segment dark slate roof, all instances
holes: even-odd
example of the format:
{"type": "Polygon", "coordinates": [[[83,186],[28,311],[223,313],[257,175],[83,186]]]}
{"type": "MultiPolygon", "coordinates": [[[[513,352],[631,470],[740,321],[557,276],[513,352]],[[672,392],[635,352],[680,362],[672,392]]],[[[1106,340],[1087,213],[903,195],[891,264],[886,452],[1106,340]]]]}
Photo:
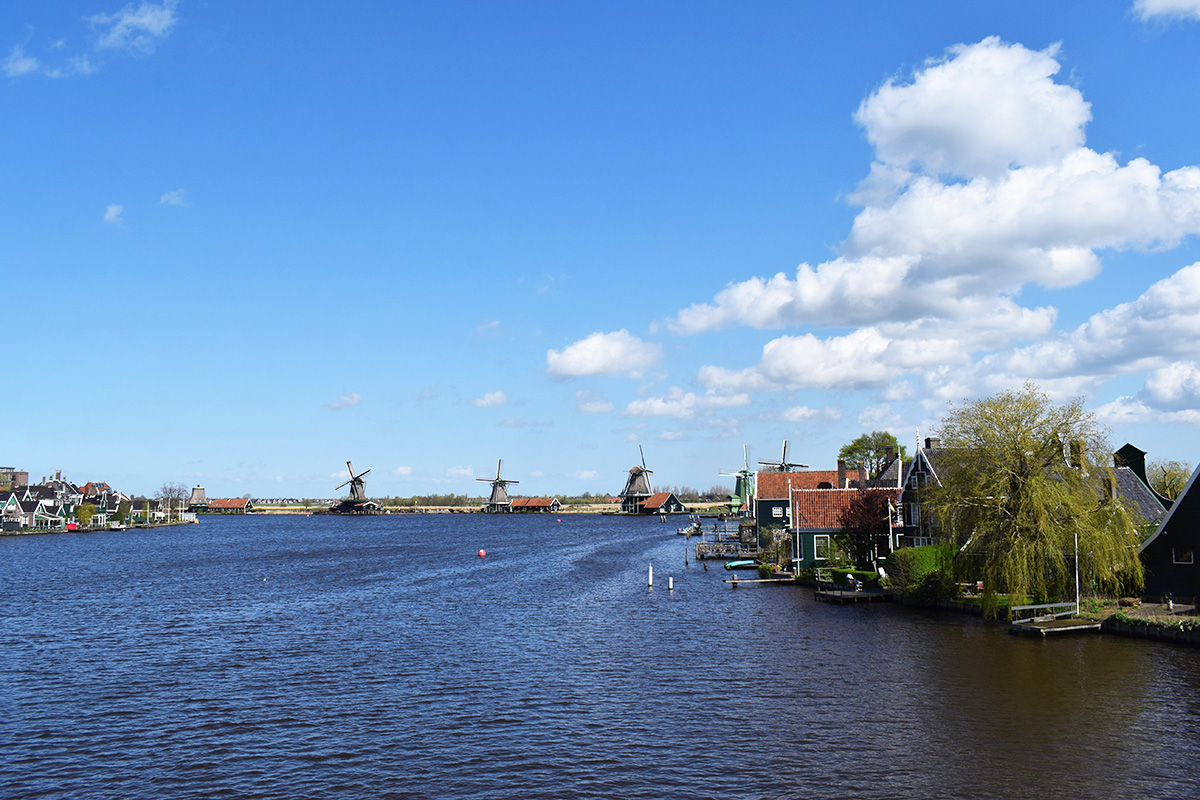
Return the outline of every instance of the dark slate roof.
{"type": "Polygon", "coordinates": [[[1130,512],[1140,517],[1144,523],[1158,524],[1166,514],[1166,509],[1151,490],[1145,485],[1137,474],[1129,467],[1123,466],[1115,468],[1116,491],[1118,496],[1130,512]]]}

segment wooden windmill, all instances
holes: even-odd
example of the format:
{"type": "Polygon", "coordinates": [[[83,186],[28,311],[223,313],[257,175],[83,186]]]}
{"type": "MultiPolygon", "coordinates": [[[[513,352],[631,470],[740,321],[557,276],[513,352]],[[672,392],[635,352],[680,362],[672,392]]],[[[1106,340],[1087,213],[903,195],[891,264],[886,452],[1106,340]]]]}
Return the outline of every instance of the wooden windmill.
{"type": "Polygon", "coordinates": [[[755,471],[751,469],[749,462],[750,447],[744,444],[744,465],[742,469],[735,471],[726,470],[717,472],[722,476],[735,477],[735,485],[734,492],[729,497],[729,501],[731,513],[736,516],[753,516],[753,499],[755,495],[755,471]]]}
{"type": "Polygon", "coordinates": [[[367,499],[363,477],[372,470],[368,469],[360,473],[356,474],[350,461],[347,461],[347,467],[350,475],[350,479],[336,487],[335,491],[349,484],[350,488],[349,500],[352,502],[365,502],[367,499]]]}
{"type": "Polygon", "coordinates": [[[625,487],[619,496],[621,501],[621,512],[626,513],[641,513],[645,510],[641,506],[642,502],[652,496],[653,492],[649,477],[653,472],[646,465],[642,448],[639,444],[639,453],[641,457],[641,464],[635,466],[630,469],[625,487]]]}
{"type": "Polygon", "coordinates": [[[788,462],[788,440],[784,440],[781,458],[779,461],[758,461],[759,465],[765,467],[764,472],[790,472],[794,469],[806,469],[809,465],[796,462],[788,462]]]}
{"type": "Polygon", "coordinates": [[[350,476],[348,480],[339,485],[336,490],[346,486],[350,487],[349,497],[343,499],[326,510],[317,512],[342,515],[372,515],[381,513],[378,504],[368,499],[365,490],[365,484],[363,477],[372,470],[368,469],[360,473],[356,473],[351,462],[347,461],[347,468],[350,476]]]}
{"type": "Polygon", "coordinates": [[[491,483],[491,494],[484,510],[488,513],[499,513],[511,511],[511,501],[507,492],[507,485],[519,483],[519,480],[503,479],[501,475],[502,459],[498,461],[495,479],[479,477],[477,481],[491,483]]]}

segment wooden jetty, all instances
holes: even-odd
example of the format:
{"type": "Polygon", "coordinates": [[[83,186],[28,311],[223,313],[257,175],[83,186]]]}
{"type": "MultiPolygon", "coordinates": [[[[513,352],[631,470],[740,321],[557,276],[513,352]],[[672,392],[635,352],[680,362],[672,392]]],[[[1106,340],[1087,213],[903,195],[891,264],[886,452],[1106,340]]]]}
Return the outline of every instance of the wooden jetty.
{"type": "Polygon", "coordinates": [[[862,602],[875,602],[889,600],[890,596],[882,590],[846,590],[831,588],[817,588],[814,594],[814,600],[839,604],[856,604],[862,602]]]}
{"type": "Polygon", "coordinates": [[[1101,631],[1101,623],[1077,618],[1079,607],[1077,602],[1055,603],[1012,607],[1010,611],[1015,615],[1019,612],[1035,612],[1033,616],[1013,620],[1010,627],[1010,634],[1044,637],[1050,635],[1095,632],[1101,631]]]}
{"type": "Polygon", "coordinates": [[[1092,621],[1074,618],[1066,619],[1050,618],[1011,622],[1010,633],[1017,635],[1045,637],[1051,635],[1098,632],[1101,630],[1101,623],[1092,621]]]}

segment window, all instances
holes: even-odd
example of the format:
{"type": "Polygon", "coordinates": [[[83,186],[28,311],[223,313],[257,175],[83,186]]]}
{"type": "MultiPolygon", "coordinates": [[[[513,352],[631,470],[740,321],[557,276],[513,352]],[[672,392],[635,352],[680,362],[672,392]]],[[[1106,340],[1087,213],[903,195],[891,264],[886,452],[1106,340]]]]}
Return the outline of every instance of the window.
{"type": "Polygon", "coordinates": [[[816,535],[814,538],[814,560],[827,560],[830,555],[830,537],[827,535],[816,535]]]}
{"type": "Polygon", "coordinates": [[[777,506],[772,509],[772,517],[783,517],[783,508],[777,506]]]}
{"type": "Polygon", "coordinates": [[[1194,564],[1193,548],[1188,546],[1173,548],[1173,559],[1176,564],[1194,564]]]}

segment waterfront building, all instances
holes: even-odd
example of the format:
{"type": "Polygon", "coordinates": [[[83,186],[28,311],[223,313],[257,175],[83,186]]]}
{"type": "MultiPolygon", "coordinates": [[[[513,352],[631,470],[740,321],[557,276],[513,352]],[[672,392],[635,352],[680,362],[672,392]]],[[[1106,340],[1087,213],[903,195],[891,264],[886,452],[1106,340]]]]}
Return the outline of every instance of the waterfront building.
{"type": "Polygon", "coordinates": [[[1196,555],[1200,547],[1200,484],[1197,479],[1200,471],[1199,465],[1191,476],[1183,491],[1171,506],[1151,537],[1141,546],[1140,553],[1145,571],[1145,595],[1159,599],[1171,598],[1177,601],[1195,603],[1200,596],[1200,572],[1197,568],[1196,555]]]}
{"type": "Polygon", "coordinates": [[[561,511],[561,502],[555,497],[549,498],[516,498],[512,499],[510,509],[515,512],[538,513],[556,513],[561,511]]]}
{"type": "Polygon", "coordinates": [[[209,513],[240,514],[248,513],[254,510],[253,501],[249,498],[214,498],[209,501],[207,509],[209,513]]]}

